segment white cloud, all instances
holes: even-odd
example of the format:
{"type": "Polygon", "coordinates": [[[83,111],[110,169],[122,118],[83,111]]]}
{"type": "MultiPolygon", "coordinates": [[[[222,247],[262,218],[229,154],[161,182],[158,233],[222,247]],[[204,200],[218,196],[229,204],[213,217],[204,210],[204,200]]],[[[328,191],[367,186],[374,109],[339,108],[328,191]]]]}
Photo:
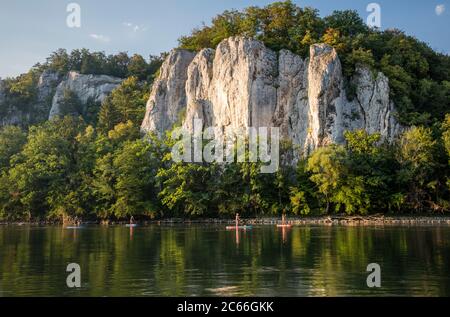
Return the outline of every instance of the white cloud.
{"type": "Polygon", "coordinates": [[[439,4],[441,5],[437,5],[435,9],[436,15],[440,16],[441,15],[445,12],[445,8],[446,9],[444,4],[439,4]]]}
{"type": "Polygon", "coordinates": [[[142,32],[147,31],[147,27],[140,26],[132,23],[130,22],[124,22],[123,25],[124,26],[131,29],[134,33],[136,33],[140,31],[142,32]]]}
{"type": "Polygon", "coordinates": [[[94,39],[98,41],[106,43],[110,42],[110,38],[106,36],[99,34],[90,34],[89,36],[94,39]]]}

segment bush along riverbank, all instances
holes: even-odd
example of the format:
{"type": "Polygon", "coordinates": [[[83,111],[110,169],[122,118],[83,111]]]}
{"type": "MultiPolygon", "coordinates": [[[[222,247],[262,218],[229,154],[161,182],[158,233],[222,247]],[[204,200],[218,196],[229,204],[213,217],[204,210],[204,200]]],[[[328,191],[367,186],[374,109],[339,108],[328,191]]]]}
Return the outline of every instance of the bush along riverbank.
{"type": "MultiPolygon", "coordinates": [[[[0,221],[31,221],[35,219],[60,222],[67,218],[126,220],[132,216],[143,219],[186,218],[231,218],[238,212],[243,218],[289,216],[315,216],[341,214],[353,215],[390,214],[402,215],[409,214],[446,215],[449,209],[450,114],[442,124],[433,128],[415,127],[407,129],[394,144],[382,143],[378,134],[370,135],[362,130],[345,133],[346,143],[342,145],[332,145],[320,148],[294,165],[282,160],[278,172],[271,174],[260,174],[261,163],[232,163],[223,165],[202,163],[177,163],[171,160],[172,139],[161,139],[151,135],[144,139],[140,137],[138,128],[132,123],[120,124],[107,134],[102,134],[79,118],[69,117],[53,120],[32,128],[26,133],[14,127],[0,129],[0,161],[2,165],[0,177],[0,221]]],[[[290,143],[281,143],[281,157],[291,157],[295,149],[290,143]]]]}
{"type": "MultiPolygon", "coordinates": [[[[32,108],[38,95],[37,82],[43,70],[52,70],[65,74],[71,70],[89,73],[107,72],[122,77],[129,76],[96,108],[83,106],[74,94],[66,93],[60,99],[61,116],[35,125],[5,126],[0,128],[0,221],[8,222],[41,220],[58,223],[68,218],[126,220],[132,216],[143,219],[188,218],[232,218],[237,212],[243,217],[315,216],[340,214],[365,216],[378,213],[401,215],[409,214],[446,215],[450,210],[450,57],[434,51],[426,44],[397,30],[378,31],[367,27],[355,11],[338,11],[325,18],[320,17],[317,10],[297,7],[291,0],[271,4],[263,8],[252,7],[241,11],[228,11],[214,19],[211,26],[205,26],[180,39],[180,48],[196,51],[206,48],[216,48],[219,42],[231,36],[248,36],[261,41],[272,50],[288,49],[306,59],[311,44],[324,43],[333,47],[341,58],[345,77],[349,80],[359,64],[369,65],[375,72],[383,72],[389,79],[390,93],[405,131],[392,143],[385,143],[379,134],[369,134],[363,130],[347,132],[343,144],[325,146],[306,154],[287,141],[280,144],[281,166],[275,174],[260,174],[261,163],[243,163],[217,164],[173,162],[170,152],[176,142],[169,137],[171,131],[161,138],[151,134],[142,137],[140,127],[143,121],[151,84],[157,76],[163,58],[154,58],[149,64],[137,56],[130,59],[84,52],[79,60],[77,50],[68,56],[64,50],[55,52],[44,65],[16,78],[1,82],[0,98],[6,102],[0,105],[0,113],[18,108],[32,108]],[[295,165],[286,158],[302,157],[295,165]],[[127,59],[127,69],[118,61],[127,59]],[[79,109],[90,109],[88,116],[79,109]]],[[[348,81],[348,97],[355,97],[354,87],[348,81]]]]}
{"type": "MultiPolygon", "coordinates": [[[[389,215],[357,216],[339,215],[333,216],[300,216],[287,217],[284,224],[295,226],[309,226],[313,225],[322,226],[405,226],[411,225],[414,226],[427,225],[450,225],[450,216],[439,216],[421,215],[411,216],[405,215],[403,216],[389,215]]],[[[230,225],[235,224],[235,220],[230,218],[226,219],[222,218],[201,218],[197,219],[175,218],[168,218],[159,220],[143,219],[136,221],[136,225],[143,226],[158,225],[163,226],[186,225],[203,225],[207,226],[230,225]]],[[[91,220],[75,222],[73,221],[66,222],[44,220],[46,221],[34,221],[28,222],[12,221],[8,222],[4,221],[0,221],[0,226],[45,226],[90,225],[112,226],[129,224],[129,221],[121,220],[114,221],[108,220],[95,221],[91,220]]],[[[242,224],[257,226],[271,226],[283,224],[281,218],[277,217],[262,217],[260,218],[247,218],[241,219],[242,224]]]]}

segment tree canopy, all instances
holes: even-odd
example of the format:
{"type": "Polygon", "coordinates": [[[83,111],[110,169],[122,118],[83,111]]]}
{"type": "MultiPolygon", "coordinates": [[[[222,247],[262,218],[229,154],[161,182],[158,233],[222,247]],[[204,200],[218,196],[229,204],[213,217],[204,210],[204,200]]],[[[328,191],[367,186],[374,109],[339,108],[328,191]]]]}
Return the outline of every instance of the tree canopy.
{"type": "MultiPolygon", "coordinates": [[[[192,50],[215,46],[226,37],[243,34],[258,39],[274,50],[285,48],[306,57],[312,43],[324,42],[334,46],[339,53],[347,79],[351,78],[358,63],[369,65],[374,71],[379,70],[389,77],[392,96],[400,113],[401,122],[410,126],[391,144],[384,142],[379,134],[369,134],[363,130],[345,132],[345,144],[317,148],[309,157],[299,156],[298,163],[281,162],[279,171],[272,174],[260,174],[261,163],[237,162],[226,164],[178,163],[171,160],[171,149],[175,142],[169,135],[160,138],[152,134],[142,137],[139,127],[143,118],[150,85],[162,62],[162,57],[151,57],[147,62],[142,56],[123,53],[107,56],[103,53],[76,49],[69,54],[64,50],[55,51],[45,63],[16,78],[5,80],[7,106],[0,109],[0,114],[11,106],[21,109],[34,106],[37,96],[37,82],[44,69],[64,73],[72,70],[93,74],[105,74],[126,78],[97,109],[81,117],[81,105],[73,93],[66,90],[62,104],[63,116],[25,128],[7,126],[0,129],[0,219],[15,220],[45,219],[50,220],[78,217],[97,219],[122,219],[132,216],[144,218],[181,217],[229,217],[237,212],[245,216],[278,215],[284,213],[296,215],[400,213],[404,212],[443,213],[450,211],[450,116],[448,112],[450,100],[450,60],[448,56],[437,53],[424,43],[397,30],[382,31],[368,28],[355,11],[337,11],[322,19],[316,9],[298,7],[290,1],[273,3],[263,8],[251,7],[241,11],[227,11],[213,19],[212,24],[195,30],[190,35],[180,38],[180,46],[192,50]]],[[[282,157],[287,157],[297,150],[288,142],[281,142],[282,157]]]]}
{"type": "MultiPolygon", "coordinates": [[[[237,35],[250,37],[263,41],[267,47],[275,50],[288,49],[304,57],[308,57],[310,45],[316,43],[327,43],[336,49],[342,62],[344,74],[348,80],[354,73],[356,64],[364,63],[375,71],[382,71],[390,80],[391,95],[399,112],[399,118],[402,124],[410,126],[421,124],[431,125],[442,120],[450,107],[450,57],[434,51],[425,43],[396,29],[380,30],[368,27],[355,10],[334,11],[331,15],[321,18],[317,9],[296,6],[292,1],[273,2],[265,7],[250,7],[240,11],[235,10],[227,11],[215,17],[210,24],[193,30],[191,34],[179,39],[180,47],[197,51],[204,48],[214,48],[224,39],[237,35]]],[[[351,85],[349,80],[346,84],[351,97],[351,85]]]]}

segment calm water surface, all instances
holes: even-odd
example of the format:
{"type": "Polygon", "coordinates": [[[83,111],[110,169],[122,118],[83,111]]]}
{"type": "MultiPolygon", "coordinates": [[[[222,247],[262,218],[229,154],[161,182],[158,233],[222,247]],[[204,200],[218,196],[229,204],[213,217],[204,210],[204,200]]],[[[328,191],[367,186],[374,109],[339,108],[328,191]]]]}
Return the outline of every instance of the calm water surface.
{"type": "Polygon", "coordinates": [[[130,229],[121,226],[109,227],[94,226],[72,231],[61,227],[30,227],[6,226],[0,227],[0,296],[251,296],[395,296],[399,295],[450,296],[450,227],[444,226],[388,227],[323,227],[305,226],[284,230],[269,226],[254,227],[252,231],[236,233],[232,231],[226,231],[223,226],[188,225],[184,226],[155,226],[130,229]],[[69,289],[66,285],[66,268],[69,263],[77,263],[81,266],[82,289],[69,289]],[[382,288],[370,290],[366,285],[368,263],[379,263],[382,268],[382,288]]]}

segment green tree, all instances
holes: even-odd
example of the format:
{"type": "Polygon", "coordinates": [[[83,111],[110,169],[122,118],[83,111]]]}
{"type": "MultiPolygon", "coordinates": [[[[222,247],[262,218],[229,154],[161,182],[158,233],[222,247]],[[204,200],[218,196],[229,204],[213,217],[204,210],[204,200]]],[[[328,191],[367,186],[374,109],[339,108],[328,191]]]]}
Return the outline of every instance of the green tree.
{"type": "Polygon", "coordinates": [[[370,202],[370,209],[379,212],[387,211],[399,197],[401,191],[398,187],[396,181],[395,176],[400,167],[396,160],[391,146],[385,143],[380,144],[382,136],[378,133],[369,135],[365,130],[357,130],[352,132],[347,131],[344,135],[346,140],[347,158],[346,163],[350,172],[350,177],[362,177],[363,186],[370,202]]]}
{"type": "Polygon", "coordinates": [[[131,57],[131,58],[127,67],[127,70],[128,76],[132,76],[137,78],[139,80],[146,80],[148,75],[149,66],[145,60],[141,55],[136,54],[131,57]]]}
{"type": "MultiPolygon", "coordinates": [[[[70,183],[72,176],[77,173],[74,159],[74,155],[77,146],[76,137],[84,124],[80,120],[70,117],[66,117],[63,119],[57,119],[47,122],[40,126],[32,127],[29,133],[28,140],[22,151],[18,156],[14,164],[8,172],[9,179],[13,183],[15,188],[14,194],[23,207],[24,211],[32,217],[45,217],[48,210],[50,215],[54,210],[53,200],[55,196],[59,196],[62,192],[66,191],[66,185],[70,183]]],[[[73,184],[76,189],[79,184],[73,184]]]]}
{"type": "Polygon", "coordinates": [[[21,128],[14,126],[6,126],[1,128],[0,129],[0,172],[5,169],[10,168],[10,161],[14,154],[18,154],[22,149],[26,142],[26,134],[21,128]]]}
{"type": "Polygon", "coordinates": [[[450,165],[450,114],[447,114],[444,121],[442,125],[442,131],[443,129],[442,137],[444,145],[449,161],[448,161],[450,165]]]}
{"type": "Polygon", "coordinates": [[[345,149],[341,146],[330,146],[328,147],[320,148],[314,152],[308,160],[307,167],[307,171],[312,174],[310,178],[317,186],[317,190],[323,197],[326,204],[326,208],[325,212],[329,213],[331,204],[339,184],[340,179],[342,172],[342,161],[345,156],[345,149]]]}
{"type": "Polygon", "coordinates": [[[429,192],[434,184],[433,176],[436,166],[435,155],[436,157],[436,141],[433,137],[431,129],[423,127],[414,127],[404,132],[398,143],[398,151],[397,155],[401,168],[399,172],[399,182],[408,188],[407,199],[407,203],[412,210],[423,211],[426,205],[426,202],[431,200],[429,192]]]}
{"type": "Polygon", "coordinates": [[[162,189],[159,195],[162,205],[166,207],[172,212],[174,216],[206,216],[210,209],[211,193],[208,189],[213,179],[212,168],[201,164],[187,163],[174,163],[168,168],[159,170],[157,176],[158,182],[162,185],[162,189]]]}
{"type": "Polygon", "coordinates": [[[58,72],[65,73],[72,69],[72,66],[78,66],[76,65],[71,65],[71,58],[75,57],[75,56],[78,51],[74,51],[73,55],[69,56],[69,55],[65,49],[58,49],[58,50],[52,53],[47,59],[47,65],[48,63],[50,69],[58,72]]]}
{"type": "Polygon", "coordinates": [[[83,106],[80,100],[76,94],[76,93],[69,89],[65,89],[63,93],[63,97],[61,101],[59,106],[60,108],[60,116],[63,117],[69,115],[75,116],[79,116],[83,114],[83,106]]]}
{"type": "Polygon", "coordinates": [[[296,185],[289,188],[290,192],[289,201],[290,199],[290,208],[293,214],[298,215],[309,215],[314,207],[317,207],[317,203],[315,201],[315,184],[311,180],[311,173],[307,171],[307,159],[300,159],[297,164],[296,173],[296,185]]]}
{"type": "Polygon", "coordinates": [[[115,216],[119,218],[133,215],[156,216],[155,201],[156,201],[155,184],[155,179],[157,168],[157,163],[152,156],[150,144],[143,140],[127,141],[119,150],[114,153],[114,158],[112,162],[113,169],[116,174],[114,189],[116,194],[115,203],[112,207],[115,216]]]}
{"type": "Polygon", "coordinates": [[[446,154],[447,161],[447,165],[445,169],[446,173],[447,195],[448,197],[448,191],[450,191],[450,178],[449,174],[450,164],[450,114],[446,115],[445,119],[442,125],[442,139],[446,154]]]}
{"type": "Polygon", "coordinates": [[[357,12],[353,10],[347,10],[343,11],[335,11],[329,16],[325,17],[324,21],[327,27],[338,30],[342,34],[346,36],[355,36],[359,34],[363,34],[368,32],[368,28],[357,12]]]}
{"type": "Polygon", "coordinates": [[[139,82],[137,77],[129,77],[118,86],[103,102],[99,112],[98,127],[104,133],[106,133],[114,128],[117,124],[129,121],[133,122],[135,125],[139,125],[143,120],[145,112],[145,106],[149,96],[148,93],[149,89],[147,85],[139,82]]]}

